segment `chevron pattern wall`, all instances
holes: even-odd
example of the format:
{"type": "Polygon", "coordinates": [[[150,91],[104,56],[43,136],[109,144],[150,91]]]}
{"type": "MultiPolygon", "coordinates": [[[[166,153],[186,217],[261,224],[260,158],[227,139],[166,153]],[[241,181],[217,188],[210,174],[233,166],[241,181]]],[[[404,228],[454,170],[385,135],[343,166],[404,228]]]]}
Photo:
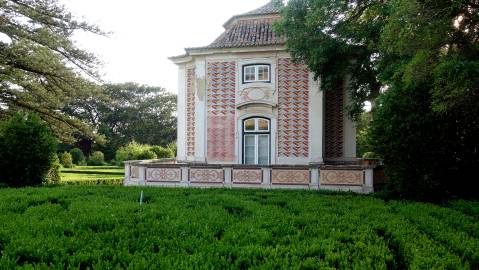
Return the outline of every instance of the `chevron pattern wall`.
{"type": "Polygon", "coordinates": [[[278,61],[278,149],[278,157],[309,157],[309,70],[305,65],[292,62],[289,58],[280,58],[278,61]]]}
{"type": "Polygon", "coordinates": [[[342,86],[342,82],[333,90],[325,90],[325,157],[328,158],[339,158],[343,156],[343,107],[343,98],[344,98],[342,86]]]}
{"type": "Polygon", "coordinates": [[[235,109],[236,77],[236,62],[231,61],[225,62],[209,62],[207,65],[207,154],[208,161],[217,161],[230,162],[235,160],[235,109]]]}
{"type": "Polygon", "coordinates": [[[186,130],[186,148],[187,156],[195,156],[195,116],[196,118],[195,111],[195,87],[194,83],[195,79],[195,68],[191,68],[187,69],[186,88],[186,130]]]}

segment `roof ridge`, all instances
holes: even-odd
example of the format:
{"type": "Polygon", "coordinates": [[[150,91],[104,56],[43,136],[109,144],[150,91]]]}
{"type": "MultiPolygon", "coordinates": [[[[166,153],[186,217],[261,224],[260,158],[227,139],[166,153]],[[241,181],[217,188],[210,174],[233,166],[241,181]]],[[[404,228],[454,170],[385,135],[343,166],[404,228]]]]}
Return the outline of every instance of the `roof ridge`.
{"type": "Polygon", "coordinates": [[[225,23],[225,31],[219,36],[209,45],[201,47],[186,48],[187,53],[192,50],[199,49],[213,49],[236,48],[268,46],[285,45],[285,37],[278,35],[274,32],[273,25],[275,20],[279,19],[279,13],[282,6],[275,0],[270,0],[268,3],[254,10],[238,15],[233,16],[229,21],[225,23]]]}
{"type": "Polygon", "coordinates": [[[225,23],[224,23],[223,27],[226,28],[235,20],[239,18],[255,16],[279,14],[281,6],[277,4],[277,0],[270,0],[269,2],[264,5],[260,7],[245,13],[239,14],[232,17],[225,23]]]}
{"type": "Polygon", "coordinates": [[[268,14],[279,13],[280,9],[279,8],[276,4],[274,0],[271,0],[266,4],[258,8],[248,12],[238,15],[236,16],[240,16],[259,15],[268,14]]]}

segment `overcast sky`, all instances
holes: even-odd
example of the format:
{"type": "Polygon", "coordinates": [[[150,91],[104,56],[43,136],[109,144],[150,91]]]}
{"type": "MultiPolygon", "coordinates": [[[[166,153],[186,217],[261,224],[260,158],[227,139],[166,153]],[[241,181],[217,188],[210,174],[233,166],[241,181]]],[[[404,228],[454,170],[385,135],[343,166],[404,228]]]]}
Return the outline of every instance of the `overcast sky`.
{"type": "Polygon", "coordinates": [[[175,0],[171,1],[157,0],[60,0],[75,16],[97,25],[105,31],[113,32],[112,36],[107,38],[86,34],[76,34],[75,39],[80,47],[95,53],[104,64],[102,70],[105,80],[109,82],[126,82],[130,81],[155,86],[161,86],[172,92],[177,93],[177,68],[167,57],[185,53],[183,48],[207,45],[223,32],[222,26],[231,16],[249,11],[266,4],[269,0],[175,0]]]}

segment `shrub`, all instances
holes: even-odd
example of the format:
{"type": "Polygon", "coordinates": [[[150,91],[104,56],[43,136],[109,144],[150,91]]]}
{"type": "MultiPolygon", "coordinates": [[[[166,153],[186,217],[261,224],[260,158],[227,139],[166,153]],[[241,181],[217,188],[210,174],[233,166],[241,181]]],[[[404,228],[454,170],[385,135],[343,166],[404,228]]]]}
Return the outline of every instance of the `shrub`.
{"type": "Polygon", "coordinates": [[[57,184],[61,183],[61,164],[59,159],[58,156],[55,156],[55,159],[45,179],[45,183],[48,184],[57,184]]]}
{"type": "Polygon", "coordinates": [[[365,158],[369,159],[370,158],[377,158],[377,155],[373,152],[367,152],[365,153],[364,153],[362,157],[365,158]]]}
{"type": "Polygon", "coordinates": [[[154,159],[158,158],[160,159],[167,158],[171,158],[175,157],[175,150],[171,149],[176,147],[176,143],[169,144],[167,148],[159,146],[152,146],[145,144],[141,144],[133,141],[128,144],[118,149],[115,156],[115,161],[117,165],[122,165],[123,162],[129,160],[137,160],[154,159]]]}
{"type": "Polygon", "coordinates": [[[173,156],[171,157],[176,157],[177,149],[177,145],[176,141],[174,142],[172,142],[167,145],[167,147],[169,150],[170,148],[173,153],[173,156]]]}
{"type": "Polygon", "coordinates": [[[70,153],[72,157],[73,163],[77,165],[85,165],[86,163],[86,158],[82,151],[78,148],[74,148],[70,150],[70,153]]]}
{"type": "Polygon", "coordinates": [[[136,158],[136,159],[141,160],[156,159],[157,157],[156,153],[151,150],[145,150],[139,154],[136,158]]]}
{"type": "Polygon", "coordinates": [[[116,162],[120,164],[128,160],[137,160],[141,153],[145,151],[146,150],[150,150],[151,146],[137,143],[138,142],[133,141],[124,146],[119,148],[116,153],[115,158],[116,162]]]}
{"type": "Polygon", "coordinates": [[[0,181],[11,186],[17,187],[22,186],[38,185],[42,183],[50,170],[55,159],[55,154],[57,145],[57,141],[48,127],[40,118],[39,116],[33,113],[20,112],[3,122],[0,126],[0,170],[2,174],[0,181]]]}
{"type": "Polygon", "coordinates": [[[174,153],[172,149],[168,148],[166,148],[159,146],[153,146],[152,148],[151,146],[151,151],[152,151],[156,154],[157,158],[161,159],[164,158],[172,158],[174,157],[174,153]]]}
{"type": "Polygon", "coordinates": [[[73,163],[72,156],[70,153],[66,152],[63,152],[59,157],[61,165],[66,168],[71,168],[73,167],[73,163]]]}
{"type": "Polygon", "coordinates": [[[90,166],[100,166],[105,165],[104,158],[104,154],[100,151],[95,151],[89,156],[87,164],[90,166]]]}

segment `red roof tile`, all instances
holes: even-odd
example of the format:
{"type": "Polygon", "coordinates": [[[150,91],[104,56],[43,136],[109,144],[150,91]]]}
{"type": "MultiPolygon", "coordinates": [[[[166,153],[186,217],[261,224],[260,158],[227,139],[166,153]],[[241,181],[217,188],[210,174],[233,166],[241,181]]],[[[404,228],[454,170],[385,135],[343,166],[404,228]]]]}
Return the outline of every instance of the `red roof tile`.
{"type": "Polygon", "coordinates": [[[225,31],[214,41],[209,46],[194,48],[189,48],[185,50],[200,49],[208,49],[229,48],[262,46],[281,45],[285,43],[285,38],[276,35],[273,30],[273,22],[279,18],[279,9],[281,8],[271,1],[269,3],[259,8],[249,12],[232,17],[229,21],[225,23],[225,31]]]}

